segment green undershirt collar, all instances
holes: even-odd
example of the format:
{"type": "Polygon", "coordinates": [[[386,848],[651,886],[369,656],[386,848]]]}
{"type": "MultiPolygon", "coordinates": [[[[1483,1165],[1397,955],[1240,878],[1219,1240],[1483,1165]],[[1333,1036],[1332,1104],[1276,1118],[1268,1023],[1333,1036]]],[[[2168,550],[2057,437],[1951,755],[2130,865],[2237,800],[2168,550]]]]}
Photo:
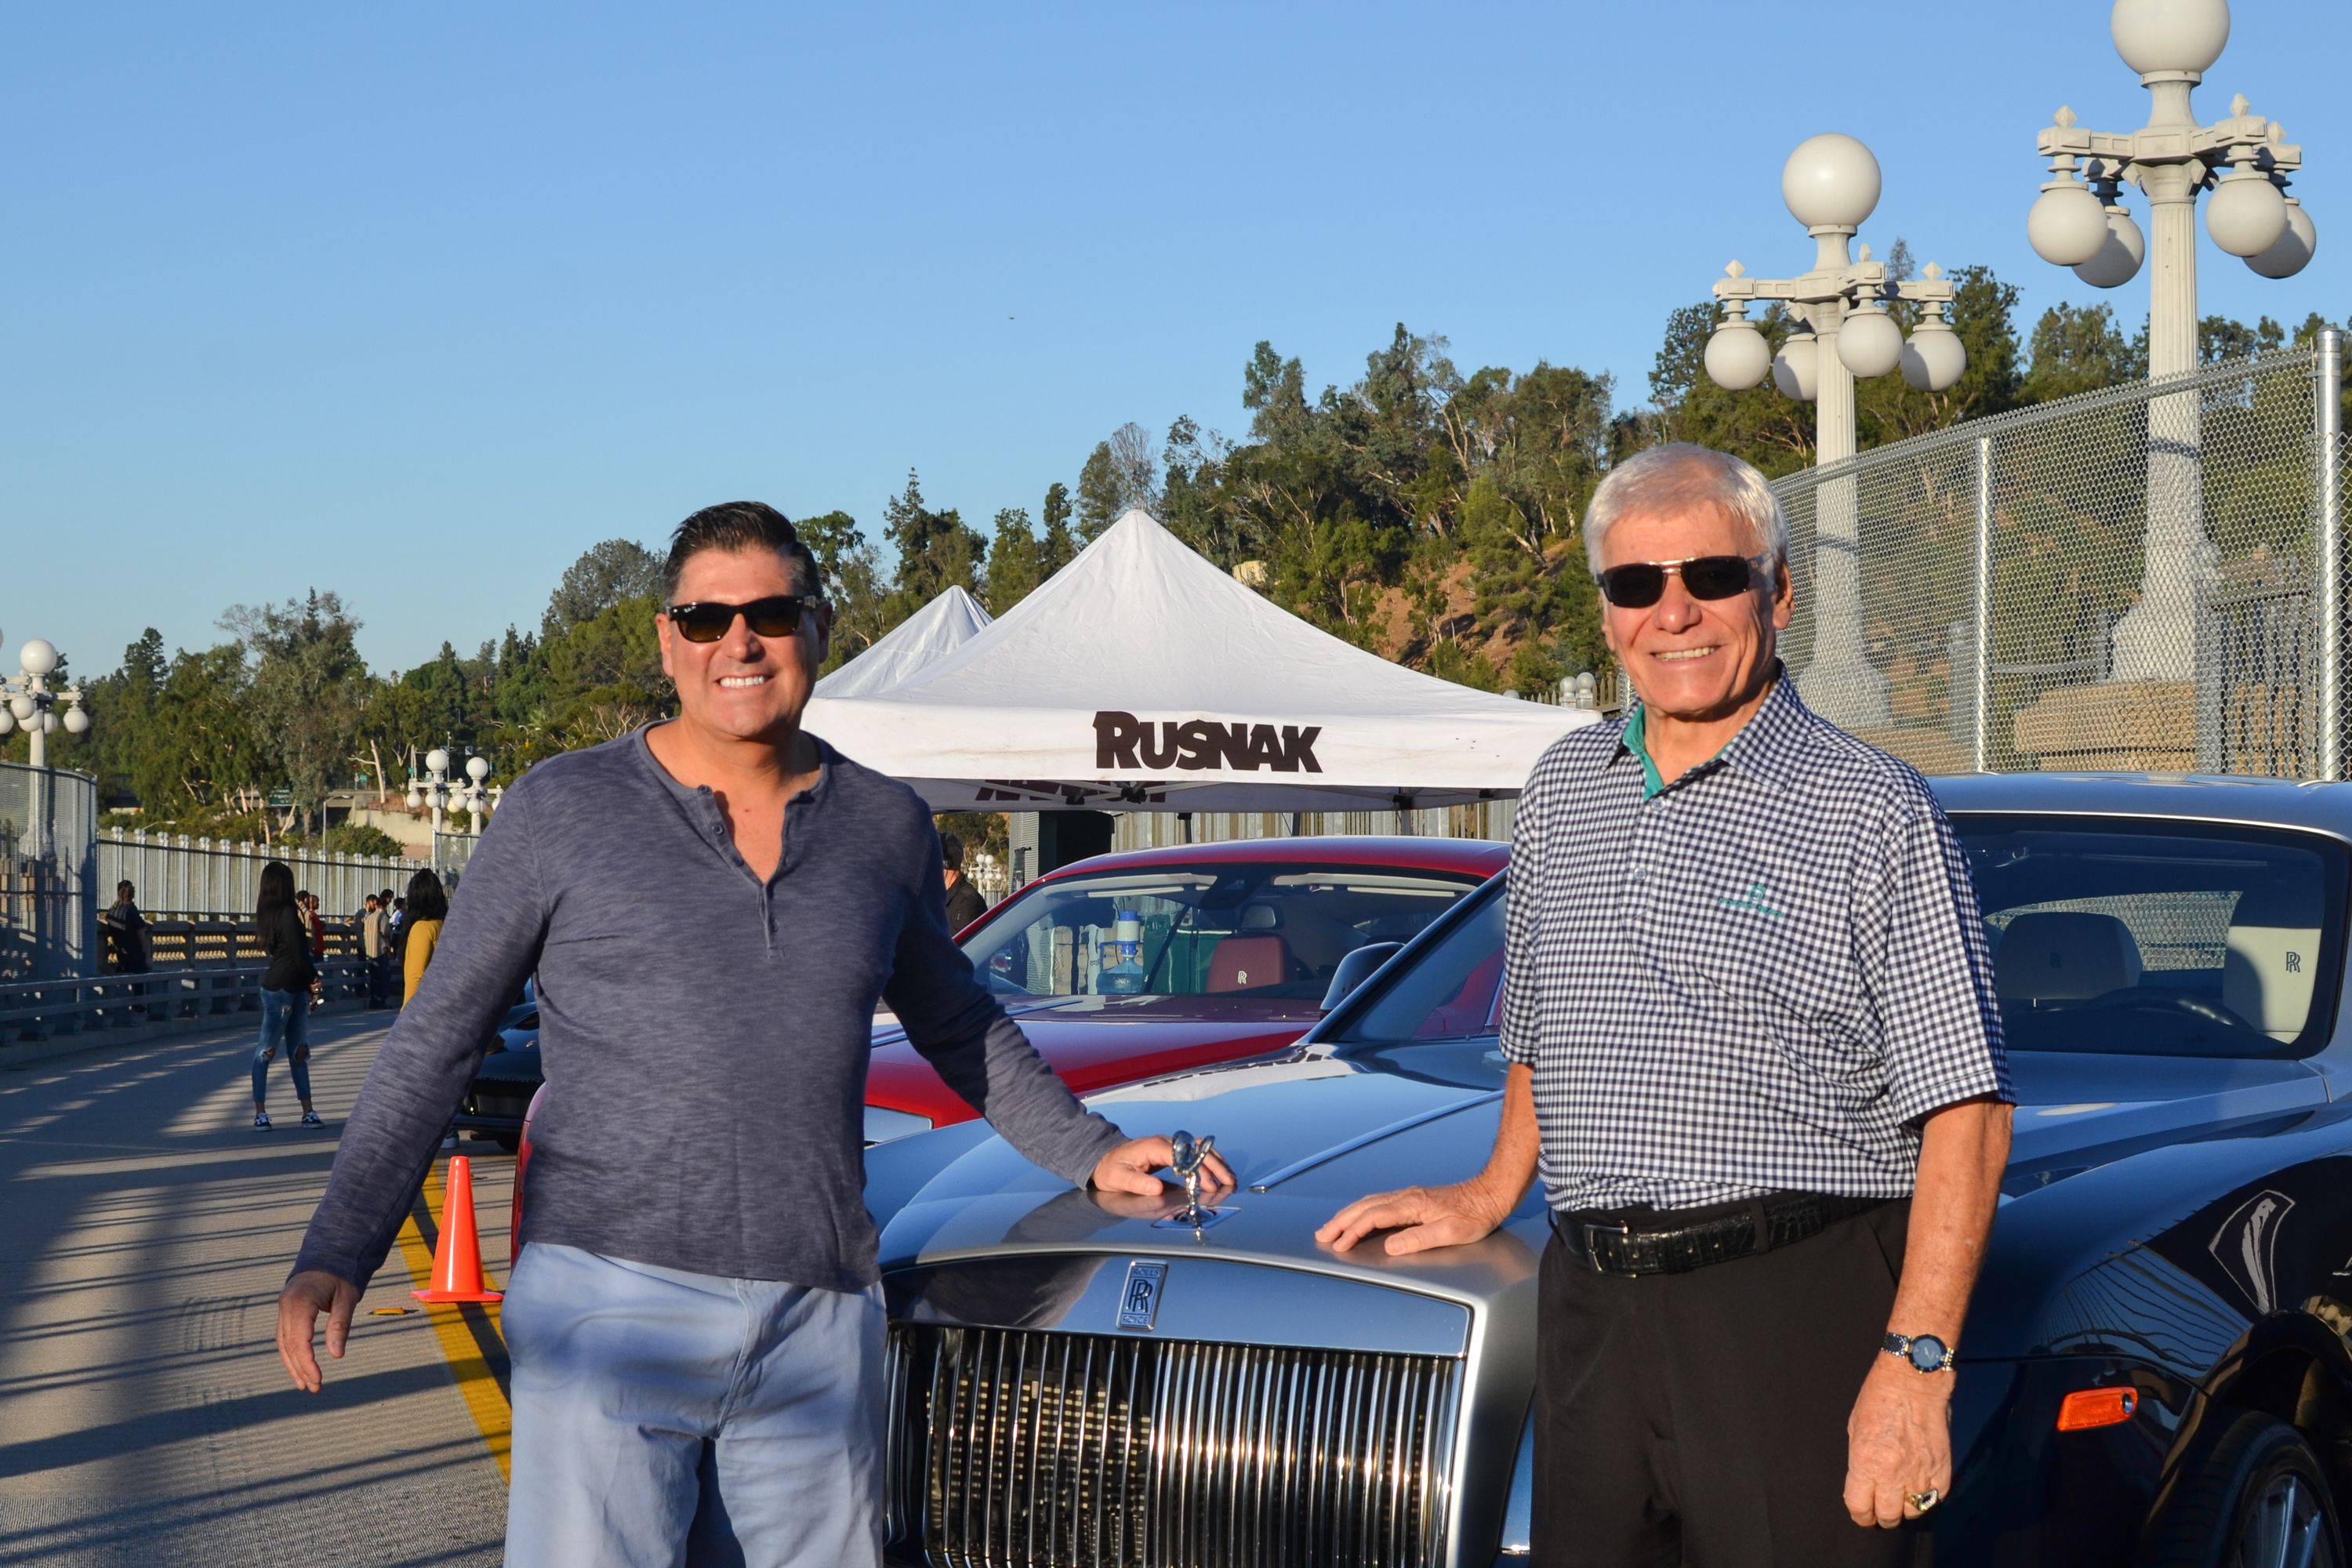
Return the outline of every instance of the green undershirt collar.
{"type": "MultiPolygon", "coordinates": [[[[1645,802],[1660,794],[1665,786],[1661,773],[1646,746],[1645,723],[1645,705],[1636,704],[1622,731],[1622,742],[1640,763],[1643,772],[1643,798],[1645,802]]],[[[1724,748],[1719,750],[1708,762],[1722,755],[1724,748]]]]}

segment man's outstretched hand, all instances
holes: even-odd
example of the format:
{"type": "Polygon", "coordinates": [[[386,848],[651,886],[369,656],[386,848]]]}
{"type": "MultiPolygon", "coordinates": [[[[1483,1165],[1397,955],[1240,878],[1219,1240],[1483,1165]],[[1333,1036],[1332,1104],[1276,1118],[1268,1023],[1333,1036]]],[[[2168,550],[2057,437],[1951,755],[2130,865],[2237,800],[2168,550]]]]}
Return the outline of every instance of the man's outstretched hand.
{"type": "Polygon", "coordinates": [[[323,1385],[322,1373],[312,1349],[318,1314],[327,1313],[326,1347],[329,1356],[341,1359],[361,1289],[350,1281],[322,1270],[305,1270],[291,1276],[279,1297],[277,1342],[281,1360],[296,1385],[307,1393],[318,1393],[323,1385]]]}
{"type": "MultiPolygon", "coordinates": [[[[1154,1197],[1165,1190],[1157,1172],[1171,1166],[1174,1153],[1171,1139],[1167,1135],[1133,1139],[1110,1150],[1097,1164],[1091,1177],[1094,1186],[1103,1191],[1154,1197]]],[[[1203,1194],[1233,1187],[1235,1179],[1221,1156],[1212,1150],[1203,1166],[1203,1194]]]]}
{"type": "Polygon", "coordinates": [[[1469,1244],[1492,1234],[1508,1216],[1512,1205],[1496,1201],[1494,1194],[1475,1181],[1437,1187],[1416,1187],[1367,1196],[1346,1206],[1315,1232],[1317,1241],[1344,1254],[1374,1231],[1393,1230],[1381,1247],[1388,1256],[1404,1256],[1442,1247],[1469,1244]]]}

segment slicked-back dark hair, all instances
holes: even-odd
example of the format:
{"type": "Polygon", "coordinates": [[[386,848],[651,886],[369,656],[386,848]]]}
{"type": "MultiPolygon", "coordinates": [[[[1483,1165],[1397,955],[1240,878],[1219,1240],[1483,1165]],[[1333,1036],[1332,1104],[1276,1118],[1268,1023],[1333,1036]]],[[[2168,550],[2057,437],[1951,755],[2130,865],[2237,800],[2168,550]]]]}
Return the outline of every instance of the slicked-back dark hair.
{"type": "Polygon", "coordinates": [[[792,522],[777,509],[758,501],[735,501],[707,507],[688,516],[674,530],[663,573],[665,603],[675,602],[684,568],[691,556],[711,550],[739,552],[767,548],[798,562],[810,596],[822,599],[825,594],[819,565],[811,549],[800,540],[792,522]]]}

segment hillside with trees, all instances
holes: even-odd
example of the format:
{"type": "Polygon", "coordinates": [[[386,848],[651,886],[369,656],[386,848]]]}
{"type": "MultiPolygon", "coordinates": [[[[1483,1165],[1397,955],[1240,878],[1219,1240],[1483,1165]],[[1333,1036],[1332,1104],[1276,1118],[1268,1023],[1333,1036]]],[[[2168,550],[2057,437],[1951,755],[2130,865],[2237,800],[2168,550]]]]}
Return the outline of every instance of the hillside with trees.
{"type": "MultiPolygon", "coordinates": [[[[1699,369],[1713,308],[1700,300],[1670,314],[1643,402],[1628,404],[1610,376],[1548,363],[1463,371],[1444,337],[1398,325],[1352,380],[1311,390],[1305,365],[1262,341],[1240,372],[1244,430],[1232,437],[1183,416],[1160,435],[1123,423],[1042,489],[1037,510],[1000,510],[983,529],[927,494],[911,468],[872,529],[839,510],[800,520],[837,607],[832,668],[854,657],[950,585],[961,586],[1001,616],[1130,507],[1148,509],[1191,547],[1317,626],[1388,658],[1482,689],[1530,689],[1606,662],[1579,524],[1594,486],[1623,455],[1664,440],[1691,440],[1739,453],[1776,478],[1811,461],[1811,410],[1764,388],[1734,394],[1712,385],[1699,369]]],[[[98,774],[108,805],[136,807],[142,825],[245,839],[301,837],[314,829],[329,793],[358,787],[401,793],[425,748],[486,752],[504,778],[554,752],[614,738],[670,710],[655,637],[659,558],[632,540],[593,544],[565,573],[541,612],[466,654],[446,641],[435,658],[407,671],[370,671],[356,649],[357,620],[336,592],[320,588],[284,604],[227,607],[213,646],[168,651],[152,628],[130,644],[115,669],[86,682],[93,731],[55,740],[52,760],[98,774]]],[[[2021,335],[2017,290],[1983,268],[1961,268],[1950,317],[1969,353],[1968,374],[1947,394],[1925,395],[1889,376],[1859,386],[1860,438],[1864,447],[2140,377],[2147,347],[2105,305],[2054,307],[2021,335]]],[[[2315,313],[2295,330],[2208,318],[2201,341],[2207,361],[2305,343],[2326,322],[2315,313]]],[[[1775,310],[1758,322],[1776,345],[1789,326],[1775,310]]],[[[23,759],[22,734],[0,742],[0,754],[23,759]]]]}

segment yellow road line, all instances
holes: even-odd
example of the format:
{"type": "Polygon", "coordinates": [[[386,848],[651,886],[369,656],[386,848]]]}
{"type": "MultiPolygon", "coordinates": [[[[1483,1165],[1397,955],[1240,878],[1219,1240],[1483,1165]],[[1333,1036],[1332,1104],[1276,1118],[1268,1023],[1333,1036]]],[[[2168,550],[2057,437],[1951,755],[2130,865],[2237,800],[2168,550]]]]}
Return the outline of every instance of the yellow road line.
{"type": "MultiPolygon", "coordinates": [[[[510,1483],[510,1409],[497,1380],[454,1304],[423,1306],[467,1405],[504,1480],[510,1483]]],[[[413,1216],[404,1221],[398,1235],[399,1247],[417,1289],[429,1287],[433,1259],[413,1216]]],[[[445,1226],[448,1221],[441,1163],[436,1160],[427,1172],[425,1184],[425,1200],[445,1226]]],[[[499,1302],[482,1304],[497,1327],[499,1302]]]]}

